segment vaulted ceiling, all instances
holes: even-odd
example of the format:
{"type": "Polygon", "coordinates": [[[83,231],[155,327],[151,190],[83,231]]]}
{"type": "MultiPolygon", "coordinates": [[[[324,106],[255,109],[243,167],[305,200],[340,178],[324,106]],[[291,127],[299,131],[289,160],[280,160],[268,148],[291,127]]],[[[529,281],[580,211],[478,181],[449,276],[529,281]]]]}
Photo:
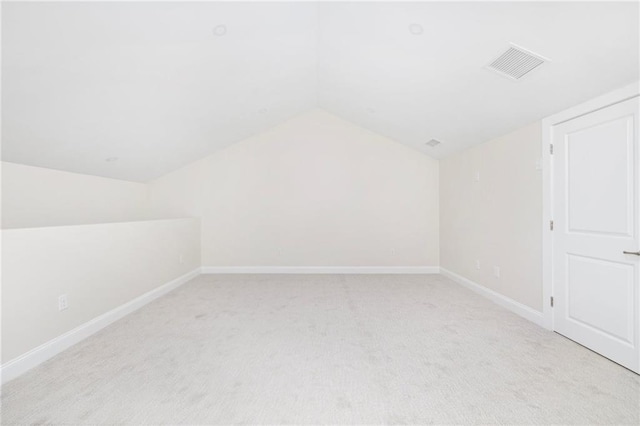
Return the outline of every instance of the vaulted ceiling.
{"type": "Polygon", "coordinates": [[[2,3],[2,156],[6,161],[136,181],[148,181],[316,106],[438,159],[490,139],[595,96],[639,79],[638,2],[504,2],[342,3],[82,2],[2,3]],[[487,65],[509,47],[512,43],[549,59],[517,82],[487,69],[487,65]],[[442,142],[435,149],[425,144],[433,138],[442,142]]]}

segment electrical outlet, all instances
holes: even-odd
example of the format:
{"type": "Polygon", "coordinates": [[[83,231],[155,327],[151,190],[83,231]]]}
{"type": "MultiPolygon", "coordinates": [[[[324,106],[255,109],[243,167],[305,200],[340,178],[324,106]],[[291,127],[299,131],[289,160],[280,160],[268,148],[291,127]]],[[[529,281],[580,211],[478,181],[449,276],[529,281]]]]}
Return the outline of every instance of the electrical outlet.
{"type": "Polygon", "coordinates": [[[477,270],[480,270],[481,268],[480,260],[476,260],[476,264],[475,266],[477,270]]]}
{"type": "Polygon", "coordinates": [[[501,273],[500,268],[499,266],[494,266],[494,275],[496,278],[500,278],[501,273]]]}
{"type": "Polygon", "coordinates": [[[474,182],[479,182],[480,180],[480,172],[476,172],[474,176],[474,182]]]}
{"type": "Polygon", "coordinates": [[[182,264],[184,263],[184,256],[182,253],[179,257],[179,261],[181,265],[182,264]]]}
{"type": "Polygon", "coordinates": [[[58,305],[59,311],[62,311],[67,309],[68,308],[68,304],[67,295],[65,294],[58,296],[58,305]]]}
{"type": "Polygon", "coordinates": [[[535,170],[537,171],[541,171],[543,168],[542,164],[542,160],[541,159],[537,159],[539,160],[536,160],[535,170]]]}

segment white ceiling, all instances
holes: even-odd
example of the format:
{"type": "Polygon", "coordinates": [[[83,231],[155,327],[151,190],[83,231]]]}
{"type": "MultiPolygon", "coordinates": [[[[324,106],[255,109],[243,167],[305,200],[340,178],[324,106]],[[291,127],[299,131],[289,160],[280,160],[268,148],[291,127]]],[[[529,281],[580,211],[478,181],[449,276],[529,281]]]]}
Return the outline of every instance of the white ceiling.
{"type": "Polygon", "coordinates": [[[495,137],[590,98],[639,79],[638,3],[589,2],[355,3],[181,3],[159,2],[131,3],[3,3],[2,7],[2,156],[7,161],[136,181],[150,180],[309,109],[319,107],[438,158],[495,137]],[[485,66],[509,47],[512,42],[551,60],[516,82],[487,70],[485,66]],[[425,145],[432,137],[443,142],[436,149],[425,145]],[[226,35],[214,35],[214,27],[226,25],[226,35]],[[422,34],[411,34],[410,25],[419,24],[422,34]]]}

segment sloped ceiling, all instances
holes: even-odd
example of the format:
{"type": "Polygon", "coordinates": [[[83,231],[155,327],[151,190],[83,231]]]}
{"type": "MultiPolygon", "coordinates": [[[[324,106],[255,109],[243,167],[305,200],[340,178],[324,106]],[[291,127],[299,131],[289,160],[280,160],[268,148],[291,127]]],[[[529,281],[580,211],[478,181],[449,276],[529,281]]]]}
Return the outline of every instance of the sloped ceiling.
{"type": "Polygon", "coordinates": [[[2,4],[2,156],[6,161],[136,181],[153,179],[311,108],[321,107],[352,122],[413,147],[427,155],[439,158],[498,136],[570,106],[639,79],[638,4],[634,2],[550,2],[300,3],[113,2],[21,3],[2,4]],[[516,82],[486,69],[486,65],[507,49],[512,42],[551,60],[516,82]],[[443,142],[435,149],[424,144],[434,138],[443,142]]]}

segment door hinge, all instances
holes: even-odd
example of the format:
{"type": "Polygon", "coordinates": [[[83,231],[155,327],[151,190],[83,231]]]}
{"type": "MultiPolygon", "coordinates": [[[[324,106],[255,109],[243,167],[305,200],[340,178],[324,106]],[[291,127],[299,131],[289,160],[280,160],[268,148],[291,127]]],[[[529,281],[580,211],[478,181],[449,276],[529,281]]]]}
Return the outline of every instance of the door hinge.
{"type": "Polygon", "coordinates": [[[550,154],[553,155],[554,153],[554,145],[552,144],[550,144],[550,154]]]}
{"type": "Polygon", "coordinates": [[[553,307],[554,307],[554,298],[552,295],[550,298],[550,306],[553,307]]]}
{"type": "Polygon", "coordinates": [[[554,229],[554,221],[552,220],[550,220],[550,230],[553,231],[554,229]]]}

